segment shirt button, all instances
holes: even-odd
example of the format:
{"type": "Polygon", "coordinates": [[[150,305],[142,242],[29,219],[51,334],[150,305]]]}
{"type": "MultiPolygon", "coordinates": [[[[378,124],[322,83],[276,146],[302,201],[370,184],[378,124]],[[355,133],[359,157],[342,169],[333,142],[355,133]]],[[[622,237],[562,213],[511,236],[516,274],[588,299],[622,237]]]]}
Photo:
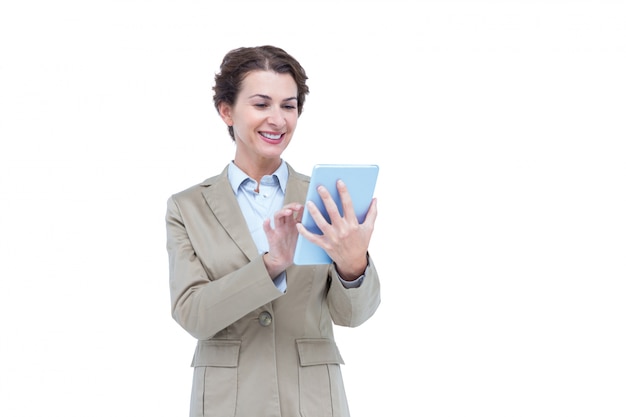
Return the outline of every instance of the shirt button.
{"type": "Polygon", "coordinates": [[[266,311],[262,311],[264,312],[261,312],[258,319],[261,326],[265,327],[269,326],[272,322],[272,317],[270,313],[266,311]]]}

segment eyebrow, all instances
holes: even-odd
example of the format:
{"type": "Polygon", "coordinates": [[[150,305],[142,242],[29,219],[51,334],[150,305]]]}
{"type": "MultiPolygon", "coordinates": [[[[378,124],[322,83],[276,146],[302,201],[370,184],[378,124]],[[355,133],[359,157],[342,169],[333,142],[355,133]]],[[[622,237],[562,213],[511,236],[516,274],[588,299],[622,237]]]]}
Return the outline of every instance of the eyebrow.
{"type": "MultiPolygon", "coordinates": [[[[272,98],[270,96],[262,94],[255,94],[248,97],[251,98],[249,99],[257,97],[262,98],[268,100],[272,100],[272,98]]],[[[290,97],[283,100],[281,101],[285,102],[287,101],[296,100],[297,102],[297,97],[290,97]]]]}

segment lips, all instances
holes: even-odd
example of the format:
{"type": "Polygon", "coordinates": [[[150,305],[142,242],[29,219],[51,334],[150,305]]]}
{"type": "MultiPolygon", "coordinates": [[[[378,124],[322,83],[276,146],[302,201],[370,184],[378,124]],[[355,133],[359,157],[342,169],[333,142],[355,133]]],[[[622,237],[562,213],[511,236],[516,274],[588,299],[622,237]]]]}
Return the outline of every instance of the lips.
{"type": "Polygon", "coordinates": [[[260,135],[264,138],[271,141],[276,141],[280,140],[283,136],[284,135],[280,133],[268,132],[259,132],[260,135]]]}

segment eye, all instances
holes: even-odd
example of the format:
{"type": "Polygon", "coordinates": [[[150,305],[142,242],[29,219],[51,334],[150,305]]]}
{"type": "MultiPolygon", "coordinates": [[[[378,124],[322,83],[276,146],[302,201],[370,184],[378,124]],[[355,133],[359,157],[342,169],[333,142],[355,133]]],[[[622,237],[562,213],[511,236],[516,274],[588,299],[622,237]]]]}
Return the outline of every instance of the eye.
{"type": "Polygon", "coordinates": [[[256,103],[255,102],[254,107],[261,108],[259,109],[263,108],[267,108],[269,105],[266,103],[256,103]]]}
{"type": "Polygon", "coordinates": [[[288,104],[284,105],[283,104],[283,108],[290,110],[295,110],[296,108],[296,106],[288,104]]]}

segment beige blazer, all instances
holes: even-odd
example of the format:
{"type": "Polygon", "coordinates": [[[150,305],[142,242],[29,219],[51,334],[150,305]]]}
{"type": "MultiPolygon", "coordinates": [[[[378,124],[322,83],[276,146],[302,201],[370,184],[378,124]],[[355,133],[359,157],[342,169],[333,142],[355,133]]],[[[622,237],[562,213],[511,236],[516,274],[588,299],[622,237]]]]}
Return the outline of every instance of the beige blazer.
{"type": "MultiPolygon", "coordinates": [[[[379,279],[371,258],[362,286],[347,290],[340,282],[335,268],[330,265],[292,266],[287,269],[287,293],[279,291],[268,274],[240,210],[224,169],[222,173],[171,197],[167,203],[166,225],[170,272],[170,287],[173,318],[198,341],[192,363],[194,369],[190,416],[244,417],[349,416],[340,367],[344,362],[334,341],[333,325],[356,327],[366,321],[376,310],[380,301],[379,279]]],[[[289,175],[284,202],[303,202],[310,179],[289,167],[289,175]]]]}

